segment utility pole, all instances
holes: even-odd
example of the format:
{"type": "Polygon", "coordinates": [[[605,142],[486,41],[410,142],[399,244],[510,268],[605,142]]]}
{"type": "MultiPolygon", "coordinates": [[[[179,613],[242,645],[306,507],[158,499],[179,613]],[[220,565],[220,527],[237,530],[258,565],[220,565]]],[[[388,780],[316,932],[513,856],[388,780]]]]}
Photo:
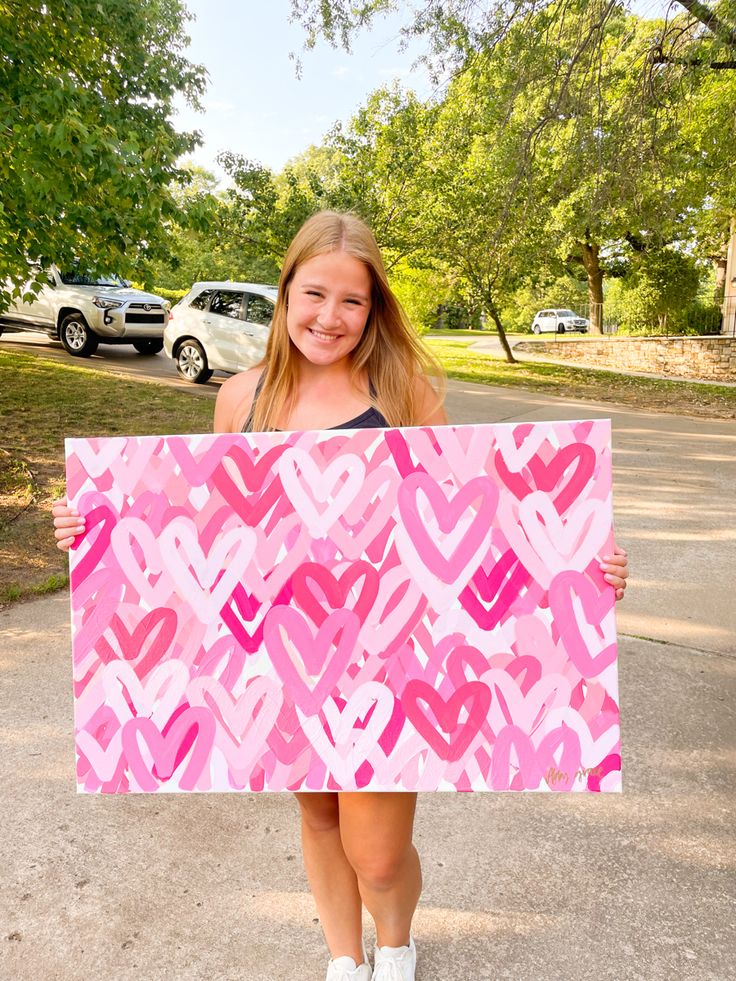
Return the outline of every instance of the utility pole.
{"type": "Polygon", "coordinates": [[[723,304],[722,311],[723,315],[722,320],[721,333],[731,336],[736,336],[736,217],[731,217],[730,234],[727,256],[723,304]]]}

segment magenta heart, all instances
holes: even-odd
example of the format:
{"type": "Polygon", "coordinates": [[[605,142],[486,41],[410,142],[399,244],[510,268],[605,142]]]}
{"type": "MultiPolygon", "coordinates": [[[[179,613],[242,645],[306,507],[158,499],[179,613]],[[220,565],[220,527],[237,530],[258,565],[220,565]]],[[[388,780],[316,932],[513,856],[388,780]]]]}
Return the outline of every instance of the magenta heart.
{"type": "Polygon", "coordinates": [[[227,454],[227,458],[235,465],[249,494],[245,495],[228,472],[224,460],[212,474],[211,487],[218,490],[223,497],[248,525],[257,526],[278,502],[283,507],[287,505],[289,511],[293,510],[284,493],[280,477],[272,472],[273,466],[287,448],[286,444],[277,446],[265,453],[261,459],[254,463],[243,448],[236,446],[227,454]]]}
{"type": "Polygon", "coordinates": [[[117,515],[109,505],[101,505],[86,515],[86,525],[84,534],[77,537],[72,546],[72,550],[76,551],[83,541],[86,541],[92,529],[101,525],[89,549],[81,560],[75,564],[70,576],[72,592],[77,590],[87,577],[96,569],[109,547],[112,529],[117,520],[117,515]]]}
{"type": "MultiPolygon", "coordinates": [[[[131,632],[116,613],[110,618],[110,626],[118,642],[123,659],[131,661],[141,658],[133,668],[141,680],[158,664],[163,660],[175,637],[178,625],[178,618],[175,610],[168,608],[157,608],[145,614],[131,632]],[[151,642],[143,655],[147,641],[151,642]]],[[[105,637],[101,636],[95,648],[101,660],[105,663],[118,660],[118,656],[105,637]]]]}
{"type": "Polygon", "coordinates": [[[487,716],[491,701],[491,692],[487,685],[480,682],[469,682],[457,689],[447,701],[427,683],[417,679],[409,681],[401,697],[401,703],[407,718],[417,731],[440,758],[449,762],[455,762],[461,759],[480,730],[487,716]],[[464,723],[459,724],[459,715],[464,708],[469,713],[464,723]],[[436,722],[427,715],[427,709],[420,702],[430,708],[436,722]],[[448,736],[438,731],[437,724],[448,736]]]}
{"type": "Polygon", "coordinates": [[[459,595],[460,603],[482,629],[488,630],[493,629],[503,621],[522,589],[530,582],[531,576],[521,563],[512,549],[508,549],[492,567],[490,574],[486,573],[482,565],[474,573],[472,581],[477,590],[477,595],[468,584],[459,595]],[[483,603],[490,603],[488,609],[483,603]],[[512,568],[513,572],[507,576],[512,568]]]}
{"type": "Polygon", "coordinates": [[[182,706],[183,710],[171,718],[161,733],[150,718],[131,718],[123,728],[122,739],[123,749],[131,774],[144,792],[152,792],[158,790],[160,784],[169,780],[193,746],[192,755],[178,783],[182,790],[194,790],[200,777],[208,764],[216,733],[216,721],[211,711],[202,707],[182,706]],[[150,769],[143,758],[138,740],[139,736],[143,738],[153,758],[153,765],[150,769]]]}
{"type": "Polygon", "coordinates": [[[317,563],[304,563],[297,568],[292,576],[291,582],[294,598],[317,626],[321,626],[327,617],[326,606],[336,609],[352,609],[362,626],[378,595],[379,579],[377,570],[366,562],[358,561],[351,564],[338,580],[328,569],[317,563]],[[358,599],[353,599],[350,607],[346,606],[351,588],[362,577],[363,583],[358,599]],[[323,598],[320,598],[315,590],[315,585],[321,590],[323,598]]]}
{"type": "Polygon", "coordinates": [[[552,500],[557,510],[561,514],[579,497],[595,470],[596,458],[595,450],[590,445],[581,443],[567,445],[558,450],[549,462],[545,463],[537,454],[529,461],[528,468],[533,480],[534,487],[519,473],[515,473],[509,470],[499,449],[494,456],[494,465],[499,476],[503,482],[512,492],[517,499],[521,500],[535,489],[550,493],[555,489],[562,478],[567,474],[567,481],[552,500]],[[569,472],[574,463],[574,469],[569,472]]]}

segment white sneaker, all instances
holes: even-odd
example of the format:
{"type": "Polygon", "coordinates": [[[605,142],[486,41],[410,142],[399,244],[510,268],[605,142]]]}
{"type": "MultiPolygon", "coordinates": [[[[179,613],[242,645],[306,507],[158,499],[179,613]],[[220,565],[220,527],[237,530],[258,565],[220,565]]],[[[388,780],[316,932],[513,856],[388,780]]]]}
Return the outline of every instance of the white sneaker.
{"type": "Polygon", "coordinates": [[[371,981],[415,981],[416,955],[416,950],[413,938],[410,937],[409,945],[395,948],[386,946],[375,948],[374,970],[371,981]]]}
{"type": "Polygon", "coordinates": [[[362,965],[357,965],[353,958],[348,956],[342,956],[334,959],[329,962],[326,978],[326,981],[371,981],[371,967],[364,955],[365,961],[362,965]]]}

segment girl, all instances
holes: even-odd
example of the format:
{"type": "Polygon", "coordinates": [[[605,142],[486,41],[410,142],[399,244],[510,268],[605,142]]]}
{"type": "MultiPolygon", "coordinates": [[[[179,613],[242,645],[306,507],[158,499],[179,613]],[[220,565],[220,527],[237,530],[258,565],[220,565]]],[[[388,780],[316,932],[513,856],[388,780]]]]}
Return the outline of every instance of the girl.
{"type": "MultiPolygon", "coordinates": [[[[426,370],[440,377],[439,369],[420,343],[391,291],[375,239],[365,224],[353,215],[324,211],[310,218],[296,235],[286,255],[265,360],[258,366],[228,379],[219,390],[215,411],[214,432],[341,429],[446,424],[442,399],[427,379],[426,370]]],[[[296,793],[301,813],[301,834],[305,867],[331,956],[325,981],[414,981],[416,954],[410,928],[421,890],[420,862],[412,840],[416,793],[345,793],[296,793]],[[370,967],[362,940],[361,914],[363,904],[375,920],[377,943],[374,970],[370,967]]],[[[58,546],[67,549],[84,527],[83,520],[60,500],[53,508],[58,546]]],[[[619,598],[623,595],[627,570],[625,554],[618,549],[604,569],[619,598]]]]}

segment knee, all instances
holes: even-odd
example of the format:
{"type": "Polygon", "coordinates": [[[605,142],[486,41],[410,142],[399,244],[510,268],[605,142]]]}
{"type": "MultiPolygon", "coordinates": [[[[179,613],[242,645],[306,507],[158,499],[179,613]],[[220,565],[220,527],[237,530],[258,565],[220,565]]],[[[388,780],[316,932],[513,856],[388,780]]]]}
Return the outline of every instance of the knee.
{"type": "Polygon", "coordinates": [[[302,826],[307,831],[316,833],[323,832],[330,832],[339,829],[339,811],[337,799],[337,795],[319,795],[301,794],[296,797],[300,807],[302,826]]]}
{"type": "Polygon", "coordinates": [[[413,845],[401,850],[390,846],[374,851],[369,851],[361,847],[351,848],[342,843],[347,856],[359,880],[370,889],[376,891],[384,891],[393,888],[407,872],[407,868],[413,860],[418,861],[413,845]]]}

